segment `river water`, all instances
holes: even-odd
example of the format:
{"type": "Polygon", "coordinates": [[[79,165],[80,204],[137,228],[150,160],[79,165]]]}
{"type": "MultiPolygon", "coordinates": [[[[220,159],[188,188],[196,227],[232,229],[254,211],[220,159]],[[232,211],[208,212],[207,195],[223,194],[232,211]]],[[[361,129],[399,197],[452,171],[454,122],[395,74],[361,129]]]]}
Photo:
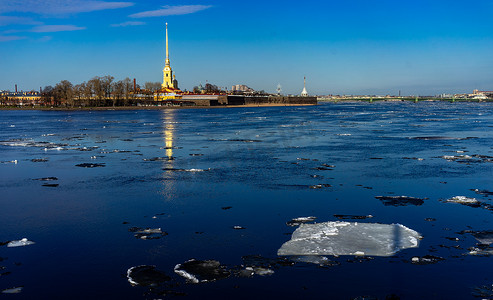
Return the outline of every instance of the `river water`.
{"type": "Polygon", "coordinates": [[[208,109],[107,111],[0,111],[0,129],[0,290],[22,287],[17,295],[1,295],[14,299],[153,299],[176,295],[189,299],[356,299],[399,299],[473,299],[477,296],[488,298],[488,289],[493,285],[491,247],[480,245],[483,255],[470,255],[471,249],[479,245],[475,235],[493,230],[492,194],[493,188],[493,105],[484,103],[398,102],[394,103],[348,103],[301,107],[225,108],[208,109]],[[340,221],[335,215],[372,216],[366,219],[342,220],[348,222],[401,224],[418,232],[422,237],[418,248],[404,249],[389,257],[343,255],[326,257],[323,263],[301,262],[293,258],[279,257],[277,252],[297,227],[286,226],[292,218],[314,216],[315,222],[340,221]],[[194,285],[174,272],[175,266],[191,259],[219,261],[230,277],[194,285]],[[150,279],[150,286],[131,285],[127,277],[127,269],[141,265],[155,266],[155,271],[170,276],[162,281],[150,279]],[[455,195],[478,199],[474,206],[446,202],[455,195]],[[262,275],[238,276],[238,271],[248,266],[265,270],[262,275]],[[6,242],[26,238],[36,244],[21,247],[7,247],[6,242]],[[406,202],[395,198],[385,201],[379,197],[407,196],[420,199],[406,202]],[[143,237],[146,228],[160,229],[164,232],[143,237]],[[429,257],[428,263],[411,263],[423,257],[429,257]]]}

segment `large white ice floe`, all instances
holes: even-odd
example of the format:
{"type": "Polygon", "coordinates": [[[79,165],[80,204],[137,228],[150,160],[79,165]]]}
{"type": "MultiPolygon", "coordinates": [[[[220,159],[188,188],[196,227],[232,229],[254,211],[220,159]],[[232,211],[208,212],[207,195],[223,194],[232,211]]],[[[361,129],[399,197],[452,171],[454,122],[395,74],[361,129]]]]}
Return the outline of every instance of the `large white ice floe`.
{"type": "Polygon", "coordinates": [[[387,256],[391,256],[402,249],[418,247],[419,241],[421,237],[419,233],[400,224],[381,224],[373,223],[339,222],[328,222],[313,224],[301,224],[292,235],[291,240],[283,244],[278,251],[278,255],[285,256],[318,255],[332,255],[336,256],[343,255],[387,256]]]}
{"type": "Polygon", "coordinates": [[[31,245],[36,243],[32,241],[30,241],[26,238],[22,238],[24,239],[11,241],[7,244],[7,247],[18,247],[31,245]]]}

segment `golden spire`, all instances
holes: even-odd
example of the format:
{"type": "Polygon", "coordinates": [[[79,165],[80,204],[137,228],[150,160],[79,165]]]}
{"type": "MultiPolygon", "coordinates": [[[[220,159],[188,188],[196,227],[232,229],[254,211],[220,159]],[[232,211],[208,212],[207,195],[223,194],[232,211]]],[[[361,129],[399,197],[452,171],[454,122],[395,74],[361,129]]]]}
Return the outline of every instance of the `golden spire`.
{"type": "Polygon", "coordinates": [[[170,64],[169,53],[168,32],[168,23],[166,23],[166,55],[165,66],[163,70],[163,82],[162,87],[163,89],[168,88],[172,88],[170,89],[176,88],[173,81],[173,73],[170,64]]]}
{"type": "Polygon", "coordinates": [[[166,23],[166,59],[165,64],[166,66],[170,66],[169,54],[168,39],[168,23],[166,23]]]}

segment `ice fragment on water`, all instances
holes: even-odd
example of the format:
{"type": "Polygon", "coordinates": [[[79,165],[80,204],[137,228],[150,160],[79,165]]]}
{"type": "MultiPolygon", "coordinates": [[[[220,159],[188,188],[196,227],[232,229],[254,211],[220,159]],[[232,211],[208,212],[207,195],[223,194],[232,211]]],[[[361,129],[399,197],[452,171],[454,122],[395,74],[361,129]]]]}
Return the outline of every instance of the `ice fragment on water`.
{"type": "Polygon", "coordinates": [[[489,256],[493,255],[493,247],[492,247],[488,245],[480,244],[475,247],[472,247],[468,249],[470,255],[481,256],[489,256]]]}
{"type": "Polygon", "coordinates": [[[256,275],[265,276],[269,276],[275,273],[274,272],[274,271],[270,269],[261,267],[253,267],[253,270],[256,275]]]}
{"type": "Polygon", "coordinates": [[[83,164],[78,164],[75,166],[79,167],[88,168],[105,167],[105,164],[103,163],[81,163],[83,164]]]}
{"type": "Polygon", "coordinates": [[[210,169],[186,169],[170,168],[164,168],[161,170],[167,171],[171,171],[188,172],[199,172],[210,171],[210,169]]]}
{"type": "Polygon", "coordinates": [[[315,218],[317,217],[310,216],[308,217],[301,217],[295,218],[291,220],[286,223],[288,226],[292,226],[293,227],[298,226],[301,224],[311,222],[317,219],[315,218]]]}
{"type": "Polygon", "coordinates": [[[1,161],[0,163],[12,163],[16,164],[19,162],[17,160],[13,160],[11,161],[1,161]]]}
{"type": "Polygon", "coordinates": [[[32,180],[47,181],[55,181],[59,179],[56,177],[45,177],[43,178],[34,179],[32,180]]]}
{"type": "Polygon", "coordinates": [[[400,224],[387,224],[344,222],[337,221],[314,224],[301,224],[299,228],[293,233],[291,240],[283,244],[278,251],[278,255],[292,255],[296,256],[303,255],[356,255],[379,256],[390,256],[403,249],[418,247],[421,236],[415,231],[400,224]]]}
{"type": "Polygon", "coordinates": [[[32,162],[48,162],[48,159],[44,158],[41,158],[37,159],[31,159],[32,162]]]}
{"type": "Polygon", "coordinates": [[[436,256],[430,255],[424,255],[426,256],[418,257],[413,257],[411,260],[412,263],[417,265],[421,265],[434,264],[440,261],[446,260],[444,258],[436,256]]]}
{"type": "Polygon", "coordinates": [[[177,264],[174,269],[175,273],[185,278],[189,282],[194,283],[209,282],[218,280],[226,278],[230,276],[230,272],[226,270],[224,266],[221,266],[220,262],[213,260],[207,260],[203,261],[192,259],[182,264],[177,264]]]}
{"type": "Polygon", "coordinates": [[[485,231],[482,231],[472,232],[472,235],[482,244],[489,245],[493,243],[493,230],[489,230],[485,231]]]}
{"type": "Polygon", "coordinates": [[[457,196],[450,198],[444,202],[457,203],[464,205],[476,207],[480,206],[480,202],[475,198],[471,198],[463,196],[457,196]]]}
{"type": "Polygon", "coordinates": [[[133,287],[138,285],[143,286],[158,286],[167,281],[171,280],[171,278],[165,274],[160,271],[156,270],[155,266],[140,265],[140,266],[133,267],[127,270],[127,278],[129,282],[133,287]]]}
{"type": "Polygon", "coordinates": [[[21,293],[21,292],[23,288],[24,287],[14,287],[16,288],[11,288],[2,290],[1,293],[6,294],[16,294],[21,293]]]}
{"type": "Polygon", "coordinates": [[[426,198],[420,199],[422,198],[418,198],[406,196],[376,196],[375,198],[381,201],[386,206],[403,206],[412,205],[419,206],[423,204],[426,198]]]}
{"type": "Polygon", "coordinates": [[[474,288],[472,294],[475,297],[485,299],[492,299],[493,297],[493,284],[491,285],[486,285],[474,288]]]}
{"type": "Polygon", "coordinates": [[[15,240],[8,243],[7,246],[8,247],[17,247],[31,245],[36,243],[32,241],[30,241],[26,238],[24,238],[20,240],[15,240]]]}
{"type": "Polygon", "coordinates": [[[479,194],[485,196],[485,197],[493,195],[493,192],[492,191],[484,190],[475,189],[471,189],[471,191],[473,191],[477,194],[479,194]]]}
{"type": "Polygon", "coordinates": [[[164,236],[168,235],[168,233],[164,231],[163,232],[161,228],[146,228],[146,229],[138,227],[133,227],[129,228],[129,231],[134,233],[134,236],[138,239],[150,240],[153,239],[159,239],[164,236]]]}

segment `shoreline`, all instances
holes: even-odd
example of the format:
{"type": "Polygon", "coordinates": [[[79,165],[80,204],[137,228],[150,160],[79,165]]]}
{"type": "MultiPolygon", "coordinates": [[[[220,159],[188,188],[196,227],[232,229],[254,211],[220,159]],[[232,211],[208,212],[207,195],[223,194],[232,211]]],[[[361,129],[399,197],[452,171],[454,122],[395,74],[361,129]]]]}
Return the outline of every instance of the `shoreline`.
{"type": "Polygon", "coordinates": [[[239,108],[246,107],[244,108],[261,107],[280,107],[287,106],[285,107],[300,106],[315,106],[319,104],[295,104],[275,103],[270,104],[260,105],[255,104],[237,105],[204,106],[127,106],[105,107],[38,107],[34,106],[18,107],[0,107],[0,111],[3,110],[21,110],[58,111],[95,111],[128,110],[155,110],[178,109],[207,109],[230,108],[239,108]]]}

